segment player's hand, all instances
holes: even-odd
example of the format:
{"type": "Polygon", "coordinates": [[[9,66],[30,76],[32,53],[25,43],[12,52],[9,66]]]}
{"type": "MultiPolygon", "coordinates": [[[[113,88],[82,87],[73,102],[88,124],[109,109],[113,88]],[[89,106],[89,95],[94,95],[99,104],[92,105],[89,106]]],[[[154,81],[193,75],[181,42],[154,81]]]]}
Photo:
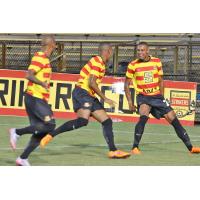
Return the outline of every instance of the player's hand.
{"type": "Polygon", "coordinates": [[[47,90],[49,90],[49,84],[46,82],[42,82],[41,86],[45,88],[47,90]]]}
{"type": "Polygon", "coordinates": [[[131,111],[136,112],[136,106],[131,103],[133,102],[128,102],[130,112],[131,111]]]}
{"type": "Polygon", "coordinates": [[[116,106],[117,103],[114,101],[110,99],[106,98],[104,100],[105,103],[109,104],[111,108],[116,106]]]}

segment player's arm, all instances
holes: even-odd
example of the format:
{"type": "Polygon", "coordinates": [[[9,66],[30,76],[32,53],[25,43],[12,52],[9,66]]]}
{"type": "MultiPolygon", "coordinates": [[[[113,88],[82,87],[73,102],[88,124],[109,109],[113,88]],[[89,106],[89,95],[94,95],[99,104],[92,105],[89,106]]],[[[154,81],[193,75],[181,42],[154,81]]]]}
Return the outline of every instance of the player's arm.
{"type": "Polygon", "coordinates": [[[133,104],[131,96],[130,87],[129,87],[131,83],[132,79],[127,77],[126,76],[124,87],[126,97],[128,102],[129,108],[129,110],[135,111],[136,109],[136,108],[133,104]]]}
{"type": "Polygon", "coordinates": [[[107,98],[101,91],[98,86],[96,82],[97,78],[96,76],[91,74],[89,78],[89,86],[98,96],[104,100],[104,102],[108,103],[111,107],[114,107],[116,103],[117,102],[115,102],[112,100],[107,98]]]}
{"type": "Polygon", "coordinates": [[[160,60],[159,61],[157,64],[158,73],[159,77],[159,85],[161,94],[164,96],[164,88],[163,77],[163,73],[162,64],[160,60]]]}
{"type": "Polygon", "coordinates": [[[164,96],[164,87],[163,76],[161,74],[159,77],[159,85],[161,94],[164,96]]]}
{"type": "Polygon", "coordinates": [[[29,69],[27,73],[26,78],[27,79],[32,82],[36,84],[40,85],[46,89],[48,89],[48,83],[44,82],[43,82],[39,80],[35,77],[36,72],[34,70],[30,69],[29,69]]]}

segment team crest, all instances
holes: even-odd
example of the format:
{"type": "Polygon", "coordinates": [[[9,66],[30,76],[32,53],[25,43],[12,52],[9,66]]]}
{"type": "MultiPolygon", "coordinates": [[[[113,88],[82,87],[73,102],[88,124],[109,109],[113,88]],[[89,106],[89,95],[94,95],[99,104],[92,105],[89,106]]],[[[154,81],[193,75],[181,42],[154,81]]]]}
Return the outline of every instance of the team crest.
{"type": "Polygon", "coordinates": [[[85,104],[84,102],[84,107],[90,107],[90,103],[86,102],[85,104]]]}
{"type": "Polygon", "coordinates": [[[51,117],[49,116],[45,116],[44,121],[47,122],[51,120],[51,117]]]}

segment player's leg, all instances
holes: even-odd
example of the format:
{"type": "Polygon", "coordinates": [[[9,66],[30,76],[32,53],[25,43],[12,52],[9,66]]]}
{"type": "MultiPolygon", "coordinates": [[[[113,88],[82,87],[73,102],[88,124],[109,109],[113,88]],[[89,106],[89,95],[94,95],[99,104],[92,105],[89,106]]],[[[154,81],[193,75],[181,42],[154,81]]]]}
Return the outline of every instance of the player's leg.
{"type": "Polygon", "coordinates": [[[104,109],[102,104],[100,103],[98,99],[95,99],[91,110],[92,110],[92,113],[91,113],[93,117],[94,118],[100,123],[102,124],[103,134],[107,144],[110,151],[108,155],[110,159],[111,158],[125,158],[130,156],[130,154],[128,153],[117,149],[114,142],[113,125],[113,123],[111,119],[107,114],[104,109]]]}
{"type": "Polygon", "coordinates": [[[16,134],[19,136],[21,136],[25,134],[35,134],[46,133],[50,132],[54,130],[55,126],[54,120],[48,120],[50,121],[40,122],[36,123],[38,124],[28,126],[28,127],[23,128],[19,129],[16,129],[16,134]]]}
{"type": "MultiPolygon", "coordinates": [[[[41,139],[49,132],[45,132],[42,128],[41,131],[42,132],[37,132],[33,134],[32,135],[32,136],[28,144],[21,155],[17,158],[16,163],[18,165],[19,165],[23,166],[30,165],[28,161],[28,158],[31,153],[39,146],[41,139]]],[[[42,122],[38,120],[39,121],[35,121],[36,125],[40,124],[42,125],[40,126],[44,126],[41,124],[44,124],[51,127],[52,125],[52,129],[49,130],[53,130],[55,127],[55,121],[56,120],[52,119],[51,120],[43,122],[43,123],[42,122]]],[[[33,121],[32,124],[34,127],[33,121]]]]}
{"type": "Polygon", "coordinates": [[[65,122],[65,123],[56,129],[52,132],[49,134],[53,137],[59,134],[64,132],[69,131],[80,128],[87,125],[90,116],[93,103],[95,98],[89,95],[88,92],[80,88],[76,87],[73,91],[72,94],[73,106],[74,110],[77,114],[77,118],[76,119],[65,122]]]}
{"type": "Polygon", "coordinates": [[[187,148],[191,153],[200,153],[200,148],[198,147],[193,147],[191,143],[190,139],[186,131],[181,124],[176,115],[174,111],[172,109],[171,111],[164,115],[165,119],[173,126],[175,131],[177,135],[183,142],[187,148]]]}
{"type": "MultiPolygon", "coordinates": [[[[24,166],[29,165],[28,158],[31,153],[39,146],[41,139],[49,132],[46,130],[48,130],[52,131],[55,127],[55,121],[54,119],[50,119],[49,121],[42,122],[38,120],[35,126],[38,126],[38,124],[41,124],[41,127],[43,127],[48,126],[52,128],[46,129],[43,128],[40,128],[36,129],[40,131],[33,133],[31,138],[28,144],[21,155],[17,158],[16,163],[18,165],[24,166]],[[46,125],[43,125],[44,124],[46,125]]],[[[35,125],[33,124],[32,124],[33,126],[35,125]]]]}
{"type": "Polygon", "coordinates": [[[55,120],[53,117],[53,113],[50,107],[46,102],[38,100],[35,104],[34,111],[36,111],[36,113],[34,112],[35,115],[29,116],[30,118],[31,128],[32,126],[34,130],[35,129],[29,142],[27,146],[24,150],[22,154],[17,158],[16,163],[18,165],[27,166],[25,165],[30,165],[28,161],[28,158],[31,153],[39,146],[40,141],[49,131],[53,131],[53,130],[55,127],[55,120]]]}
{"type": "MultiPolygon", "coordinates": [[[[26,110],[29,120],[31,126],[33,125],[35,121],[39,121],[38,120],[35,115],[34,116],[33,109],[31,107],[33,103],[31,98],[30,100],[29,98],[25,93],[25,106],[26,110]]],[[[13,150],[16,149],[17,140],[20,138],[20,129],[12,128],[9,129],[10,140],[10,144],[13,150]]],[[[30,133],[31,135],[31,132],[30,133]]]]}
{"type": "Polygon", "coordinates": [[[85,90],[77,88],[75,88],[72,93],[73,104],[74,110],[77,114],[77,118],[66,122],[56,129],[48,134],[42,139],[40,144],[42,148],[43,147],[46,146],[52,139],[54,137],[62,133],[70,131],[76,129],[80,128],[87,125],[91,112],[92,105],[94,100],[94,98],[89,95],[85,90]]]}
{"type": "Polygon", "coordinates": [[[139,120],[136,125],[135,128],[134,136],[134,140],[132,149],[131,153],[135,154],[139,154],[141,153],[139,149],[138,149],[140,141],[141,141],[142,135],[143,135],[145,126],[149,118],[149,115],[151,108],[149,105],[145,104],[141,104],[139,107],[139,112],[140,116],[139,120]]]}
{"type": "Polygon", "coordinates": [[[29,166],[30,164],[28,160],[29,155],[39,146],[40,142],[44,135],[40,134],[42,135],[37,135],[33,134],[30,139],[29,143],[28,144],[22,153],[16,160],[16,165],[21,166],[29,166]]]}
{"type": "Polygon", "coordinates": [[[181,139],[188,149],[190,151],[193,153],[200,153],[200,148],[192,147],[192,145],[190,141],[190,139],[186,131],[180,123],[174,111],[170,105],[165,101],[163,96],[158,96],[158,97],[151,100],[151,105],[153,106],[151,110],[151,114],[158,119],[162,118],[163,117],[173,126],[178,137],[181,139]]]}
{"type": "Polygon", "coordinates": [[[77,111],[77,118],[73,120],[68,121],[63,124],[50,133],[49,134],[53,137],[54,137],[59,134],[69,131],[80,128],[84,126],[87,126],[91,111],[88,109],[82,109],[82,108],[77,111]]]}
{"type": "Polygon", "coordinates": [[[99,122],[102,124],[103,132],[104,137],[108,145],[110,151],[114,151],[117,150],[116,145],[115,147],[114,141],[113,128],[112,121],[109,117],[105,111],[106,110],[100,109],[102,110],[97,110],[93,112],[92,111],[92,116],[99,122]]]}
{"type": "Polygon", "coordinates": [[[30,126],[20,129],[16,129],[16,133],[21,136],[21,135],[28,134],[32,134],[47,133],[55,128],[55,121],[53,117],[53,113],[50,107],[47,102],[41,99],[36,98],[29,95],[26,95],[25,103],[27,112],[28,113],[30,122],[35,122],[30,124],[30,126]]]}
{"type": "Polygon", "coordinates": [[[88,109],[79,109],[77,112],[77,118],[73,120],[68,121],[63,124],[54,130],[48,133],[41,141],[40,146],[43,147],[47,145],[53,138],[54,137],[62,133],[66,132],[80,128],[84,126],[87,126],[89,119],[91,111],[88,109]]]}
{"type": "Polygon", "coordinates": [[[15,129],[16,134],[19,136],[21,136],[25,134],[37,134],[41,132],[43,133],[46,132],[52,131],[55,127],[55,121],[53,118],[53,112],[52,112],[50,107],[47,102],[46,102],[41,99],[36,98],[26,94],[25,97],[25,103],[26,111],[28,115],[30,123],[30,126],[18,129],[15,129]]]}
{"type": "Polygon", "coordinates": [[[25,104],[27,113],[29,117],[30,123],[31,123],[30,126],[24,128],[13,130],[15,129],[10,129],[10,142],[13,149],[15,149],[18,138],[22,135],[27,134],[33,134],[37,135],[47,133],[54,130],[55,126],[55,121],[53,117],[53,113],[48,103],[40,99],[33,97],[29,95],[26,95],[25,98],[25,104]]]}
{"type": "Polygon", "coordinates": [[[110,152],[108,153],[108,157],[111,158],[125,158],[130,156],[130,154],[128,153],[117,149],[114,142],[113,125],[112,121],[107,114],[104,109],[100,109],[102,110],[97,110],[93,112],[92,111],[92,116],[99,122],[102,124],[103,132],[104,137],[108,146],[110,152]]]}

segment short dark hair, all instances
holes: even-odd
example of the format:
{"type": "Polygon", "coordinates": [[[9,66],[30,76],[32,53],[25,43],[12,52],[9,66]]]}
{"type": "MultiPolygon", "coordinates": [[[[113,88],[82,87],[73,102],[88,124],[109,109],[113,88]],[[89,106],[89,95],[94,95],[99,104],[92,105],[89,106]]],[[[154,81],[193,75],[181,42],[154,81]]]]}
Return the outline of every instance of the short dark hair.
{"type": "Polygon", "coordinates": [[[137,46],[141,45],[145,45],[145,46],[149,47],[148,43],[144,41],[142,41],[138,43],[137,46]]]}

